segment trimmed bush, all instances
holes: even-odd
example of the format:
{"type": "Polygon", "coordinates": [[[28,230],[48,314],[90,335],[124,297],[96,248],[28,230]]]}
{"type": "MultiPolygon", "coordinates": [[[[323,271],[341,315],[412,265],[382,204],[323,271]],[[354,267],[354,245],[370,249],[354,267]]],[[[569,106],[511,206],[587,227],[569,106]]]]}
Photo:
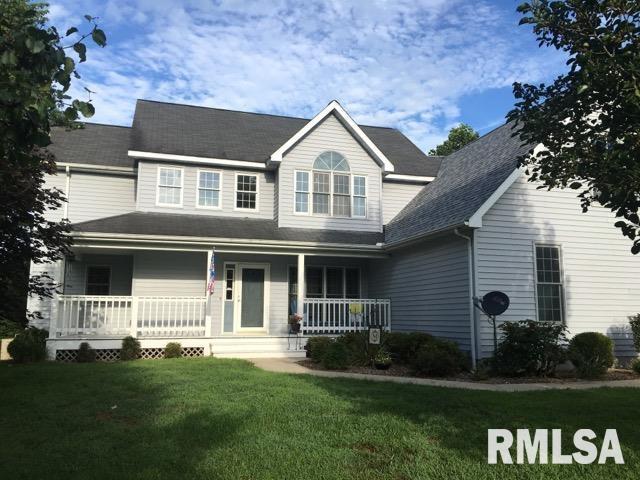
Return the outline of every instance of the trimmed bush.
{"type": "Polygon", "coordinates": [[[11,338],[23,331],[25,329],[21,325],[16,322],[6,319],[0,319],[0,338],[11,338]]]}
{"type": "Polygon", "coordinates": [[[455,342],[433,338],[432,340],[422,344],[418,349],[412,362],[412,366],[416,374],[432,376],[452,376],[467,368],[467,357],[459,348],[455,342]]]}
{"type": "Polygon", "coordinates": [[[436,338],[429,334],[420,332],[388,332],[383,337],[383,342],[386,348],[392,356],[398,363],[405,364],[412,364],[416,357],[418,351],[422,345],[432,342],[436,338]]]}
{"type": "Polygon", "coordinates": [[[8,352],[16,363],[40,362],[46,359],[46,340],[48,337],[48,331],[34,327],[28,327],[17,334],[8,347],[8,352]]]}
{"type": "Polygon", "coordinates": [[[305,347],[309,353],[310,358],[315,362],[321,362],[324,356],[325,352],[328,347],[332,342],[332,340],[330,337],[322,336],[316,336],[308,339],[307,343],[305,347]]]}
{"type": "Polygon", "coordinates": [[[632,333],[633,338],[633,342],[636,352],[640,353],[640,313],[629,317],[629,321],[632,333]]]}
{"type": "Polygon", "coordinates": [[[46,359],[46,340],[49,333],[45,330],[33,327],[29,327],[18,333],[8,346],[8,352],[16,363],[25,363],[42,361],[46,359]]]}
{"type": "Polygon", "coordinates": [[[566,341],[566,327],[562,324],[529,320],[514,322],[504,322],[499,327],[502,333],[502,338],[494,354],[493,361],[493,367],[497,374],[508,376],[547,376],[553,374],[558,365],[566,359],[565,345],[566,341]]]}
{"type": "Polygon", "coordinates": [[[368,331],[361,331],[357,332],[349,332],[342,335],[335,340],[344,344],[348,352],[348,360],[350,365],[365,366],[371,365],[373,359],[380,349],[381,345],[373,345],[369,344],[369,335],[368,331]]]}
{"type": "Polygon", "coordinates": [[[613,365],[615,358],[613,352],[613,341],[605,335],[597,332],[585,332],[577,335],[572,338],[569,344],[568,354],[570,359],[576,368],[578,376],[585,378],[595,378],[604,374],[613,365]]]}
{"type": "Polygon", "coordinates": [[[141,352],[141,348],[140,343],[135,337],[128,336],[123,338],[120,353],[120,360],[126,361],[135,360],[139,358],[141,352]]]}
{"type": "Polygon", "coordinates": [[[75,360],[79,363],[91,363],[96,361],[96,354],[95,350],[91,348],[90,344],[87,342],[82,342],[79,347],[77,354],[77,359],[75,360]]]}
{"type": "Polygon", "coordinates": [[[631,368],[635,373],[640,374],[640,359],[638,358],[631,362],[631,368]]]}
{"type": "Polygon", "coordinates": [[[180,343],[176,342],[170,342],[165,346],[164,353],[164,358],[180,358],[182,355],[182,348],[180,343]]]}
{"type": "Polygon", "coordinates": [[[341,342],[331,341],[325,350],[322,359],[322,366],[329,370],[341,370],[346,369],[349,365],[349,353],[347,347],[341,342]]]}

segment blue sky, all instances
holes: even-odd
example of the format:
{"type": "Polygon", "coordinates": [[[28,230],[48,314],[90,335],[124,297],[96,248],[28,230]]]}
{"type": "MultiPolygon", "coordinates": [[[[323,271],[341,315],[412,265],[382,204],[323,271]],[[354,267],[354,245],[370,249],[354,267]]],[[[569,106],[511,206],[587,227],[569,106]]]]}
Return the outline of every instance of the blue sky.
{"type": "Polygon", "coordinates": [[[88,61],[80,66],[81,80],[75,83],[72,93],[84,99],[83,86],[92,90],[97,113],[91,121],[130,126],[136,98],[141,98],[241,110],[305,117],[312,117],[332,99],[337,99],[359,124],[397,127],[425,151],[443,140],[451,127],[466,121],[483,134],[501,123],[513,103],[512,82],[547,82],[564,69],[563,57],[553,50],[538,47],[529,27],[518,27],[517,0],[395,0],[272,1],[196,0],[51,0],[49,18],[61,31],[71,26],[85,27],[83,14],[96,15],[109,40],[107,48],[90,47],[88,61]]]}

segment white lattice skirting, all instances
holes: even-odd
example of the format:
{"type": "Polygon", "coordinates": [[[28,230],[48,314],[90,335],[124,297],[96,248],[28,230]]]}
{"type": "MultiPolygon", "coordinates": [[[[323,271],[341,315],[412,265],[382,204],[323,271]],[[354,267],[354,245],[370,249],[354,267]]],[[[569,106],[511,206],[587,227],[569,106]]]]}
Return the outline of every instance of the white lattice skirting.
{"type": "MultiPolygon", "coordinates": [[[[96,361],[105,362],[113,362],[120,360],[120,349],[96,349],[96,361]]],[[[78,350],[56,350],[56,361],[60,362],[69,363],[76,362],[78,350]]],[[[142,348],[140,358],[143,359],[159,359],[164,358],[164,348],[142,348]]],[[[204,347],[182,347],[182,357],[192,358],[193,357],[204,357],[204,347]]]]}

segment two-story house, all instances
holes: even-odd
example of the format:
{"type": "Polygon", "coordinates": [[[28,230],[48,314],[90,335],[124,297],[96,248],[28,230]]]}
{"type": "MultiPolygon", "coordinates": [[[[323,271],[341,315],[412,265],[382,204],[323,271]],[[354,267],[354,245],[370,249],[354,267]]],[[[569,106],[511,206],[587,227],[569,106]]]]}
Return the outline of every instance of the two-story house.
{"type": "Polygon", "coordinates": [[[615,337],[619,356],[633,355],[625,330],[626,316],[640,311],[639,263],[632,258],[627,243],[612,226],[611,214],[598,208],[584,216],[571,192],[540,192],[516,167],[516,157],[525,150],[506,124],[446,158],[427,156],[396,129],[357,125],[335,100],[311,120],[138,100],[132,127],[87,124],[82,130],[54,130],[51,150],[57,155],[58,173],[47,180],[65,193],[69,202],[51,218],[67,218],[73,223],[74,257],[54,265],[33,265],[34,270],[49,270],[62,285],[62,293],[52,300],[30,299],[30,307],[46,314],[40,326],[50,329],[50,352],[61,360],[72,357],[80,342],[88,340],[104,359],[114,355],[124,335],[137,336],[150,357],[169,341],[179,341],[194,354],[253,356],[299,353],[300,339],[290,337],[289,320],[296,314],[302,318],[303,339],[313,334],[336,334],[373,325],[400,330],[421,330],[457,341],[475,359],[491,354],[491,332],[484,316],[474,308],[473,298],[495,289],[506,291],[512,300],[505,319],[533,318],[566,323],[572,332],[597,329],[615,337]]]}

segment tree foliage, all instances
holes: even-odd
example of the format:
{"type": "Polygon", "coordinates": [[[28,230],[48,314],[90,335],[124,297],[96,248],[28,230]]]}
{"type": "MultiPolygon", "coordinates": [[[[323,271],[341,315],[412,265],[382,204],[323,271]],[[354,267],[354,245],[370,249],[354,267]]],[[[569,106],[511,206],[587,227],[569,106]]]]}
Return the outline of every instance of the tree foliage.
{"type": "Polygon", "coordinates": [[[522,127],[518,133],[523,141],[532,145],[542,144],[544,148],[534,150],[520,159],[532,181],[541,181],[541,188],[571,188],[576,190],[584,213],[593,204],[599,204],[613,211],[621,219],[614,224],[632,241],[632,253],[640,253],[640,224],[638,214],[640,203],[640,7],[637,0],[575,0],[559,1],[539,0],[521,4],[517,9],[524,15],[519,23],[532,26],[540,46],[551,46],[568,54],[568,72],[556,78],[552,84],[531,85],[515,83],[513,89],[517,102],[508,117],[522,127]]]}
{"type": "Polygon", "coordinates": [[[448,138],[442,143],[429,151],[429,155],[435,155],[446,156],[460,149],[473,141],[479,137],[479,134],[469,125],[463,123],[453,128],[449,131],[448,138]]]}
{"type": "MultiPolygon", "coordinates": [[[[95,112],[91,102],[74,99],[68,94],[72,79],[80,78],[74,57],[81,63],[85,61],[87,48],[84,41],[89,38],[99,46],[106,46],[106,38],[91,16],[85,16],[89,30],[82,35],[74,26],[61,35],[55,27],[46,25],[46,5],[22,0],[0,0],[0,140],[0,318],[15,315],[16,305],[23,301],[25,289],[20,286],[21,273],[31,261],[38,264],[56,261],[69,253],[70,240],[68,236],[69,226],[67,221],[54,222],[46,219],[45,212],[61,207],[65,200],[61,190],[45,187],[45,175],[56,172],[55,158],[45,149],[50,143],[50,128],[52,119],[56,124],[73,124],[80,116],[89,117],[95,112]]],[[[29,278],[27,289],[29,293],[43,297],[51,296],[57,287],[49,275],[36,275],[29,278]]]]}

